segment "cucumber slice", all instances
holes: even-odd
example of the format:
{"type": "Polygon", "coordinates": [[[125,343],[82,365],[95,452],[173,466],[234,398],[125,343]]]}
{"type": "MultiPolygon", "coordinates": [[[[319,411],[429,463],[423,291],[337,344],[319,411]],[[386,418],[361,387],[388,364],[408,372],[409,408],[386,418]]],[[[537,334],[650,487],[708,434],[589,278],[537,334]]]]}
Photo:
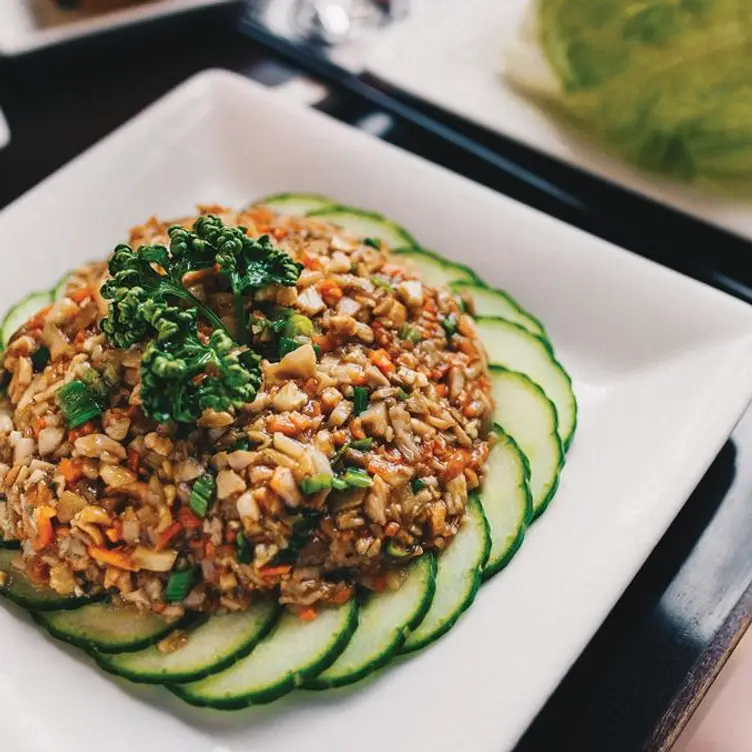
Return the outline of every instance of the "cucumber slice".
{"type": "Polygon", "coordinates": [[[502,569],[512,558],[522,543],[527,525],[533,518],[532,497],[528,486],[529,468],[526,459],[512,438],[499,427],[495,426],[496,441],[488,457],[487,472],[480,498],[490,528],[491,548],[488,560],[483,570],[483,580],[488,579],[502,569]]]}
{"type": "Polygon", "coordinates": [[[48,290],[47,292],[37,292],[29,294],[21,301],[10,308],[2,321],[1,328],[1,335],[3,347],[7,346],[11,338],[21,326],[42,309],[49,305],[52,301],[52,294],[48,290]]]}
{"type": "Polygon", "coordinates": [[[52,636],[88,651],[94,650],[106,653],[117,653],[126,651],[139,650],[155,643],[179,626],[179,622],[168,622],[153,613],[144,613],[133,607],[122,607],[114,606],[109,603],[93,603],[73,611],[32,614],[35,620],[49,631],[52,636]]]}
{"type": "Polygon", "coordinates": [[[387,664],[403,645],[407,636],[425,617],[434,595],[436,566],[434,557],[427,553],[411,565],[408,578],[399,589],[370,595],[361,609],[359,626],[342,655],[327,669],[305,684],[306,689],[323,689],[343,686],[354,683],[387,664]]]}
{"type": "Polygon", "coordinates": [[[473,271],[464,265],[448,261],[439,255],[425,249],[415,248],[397,248],[392,252],[401,258],[397,260],[409,260],[407,266],[419,274],[425,283],[434,287],[448,287],[451,283],[460,281],[470,284],[479,284],[480,282],[473,271]]]}
{"type": "Polygon", "coordinates": [[[450,284],[450,289],[455,292],[469,294],[475,303],[475,316],[487,316],[503,318],[524,328],[536,336],[547,338],[543,324],[536,318],[522,308],[509,294],[502,290],[490,288],[480,284],[471,282],[458,281],[450,284]]]}
{"type": "MultiPolygon", "coordinates": [[[[495,420],[507,434],[512,437],[527,459],[530,470],[529,484],[533,507],[533,517],[540,515],[552,498],[557,488],[561,469],[564,463],[564,452],[557,430],[557,417],[555,408],[540,387],[523,374],[491,366],[492,393],[495,403],[495,420]]],[[[485,487],[490,488],[488,481],[485,487]]]]}
{"type": "Polygon", "coordinates": [[[254,205],[264,205],[280,214],[292,216],[304,216],[309,213],[323,210],[336,205],[335,201],[323,195],[314,193],[281,193],[267,196],[254,202],[254,205]]]}
{"type": "Polygon", "coordinates": [[[138,683],[165,684],[194,681],[226,669],[250,653],[272,628],[279,615],[277,606],[269,602],[259,602],[246,611],[214,616],[189,632],[187,644],[172,653],[163,653],[155,645],[136,652],[97,656],[97,661],[104,670],[138,683]]]}
{"type": "Polygon", "coordinates": [[[446,550],[438,558],[435,595],[428,613],[414,631],[410,633],[402,649],[403,653],[415,651],[424,647],[449,631],[463,613],[473,602],[481,582],[481,572],[487,560],[490,549],[489,529],[482,507],[477,498],[471,497],[467,511],[467,516],[461,528],[446,550]]]}
{"type": "Polygon", "coordinates": [[[0,595],[20,606],[31,610],[42,611],[77,609],[92,602],[93,598],[88,596],[81,597],[60,595],[50,588],[37,588],[19,571],[12,564],[13,559],[19,555],[16,550],[4,549],[0,551],[0,570],[6,577],[6,583],[0,587],[0,595]]]}
{"type": "Polygon", "coordinates": [[[576,427],[577,413],[577,403],[573,392],[571,379],[553,355],[550,346],[543,340],[517,325],[503,319],[490,317],[479,317],[476,321],[478,333],[486,349],[490,363],[511,370],[523,373],[540,386],[556,408],[558,423],[558,431],[565,449],[570,445],[576,427]]]}
{"type": "Polygon", "coordinates": [[[361,238],[373,238],[381,240],[393,248],[404,246],[416,247],[417,243],[411,235],[401,226],[377,213],[366,211],[351,207],[337,205],[323,209],[309,212],[308,216],[317,217],[348,230],[361,238]]]}
{"type": "Polygon", "coordinates": [[[345,648],[358,624],[358,608],[354,599],[341,607],[322,610],[315,620],[306,623],[290,612],[283,614],[272,633],[254,649],[250,655],[224,671],[195,682],[170,686],[171,691],[190,704],[221,709],[234,709],[270,702],[288,693],[333,663],[345,648]]]}
{"type": "Polygon", "coordinates": [[[64,295],[65,290],[69,282],[73,275],[73,272],[67,272],[56,284],[52,290],[52,300],[55,301],[60,300],[64,295]]]}

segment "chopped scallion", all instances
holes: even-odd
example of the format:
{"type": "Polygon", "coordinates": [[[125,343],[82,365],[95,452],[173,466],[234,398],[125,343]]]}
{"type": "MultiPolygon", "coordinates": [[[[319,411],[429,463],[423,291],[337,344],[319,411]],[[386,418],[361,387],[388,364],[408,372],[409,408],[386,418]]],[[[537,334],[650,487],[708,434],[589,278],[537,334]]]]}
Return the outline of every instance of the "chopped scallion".
{"type": "Polygon", "coordinates": [[[333,476],[324,473],[303,478],[299,484],[300,490],[306,495],[311,495],[319,492],[319,491],[332,488],[332,482],[333,476]]]}
{"type": "Polygon", "coordinates": [[[31,356],[32,365],[35,372],[39,372],[43,370],[49,362],[50,358],[50,352],[49,348],[43,345],[31,356]]]}
{"type": "Polygon", "coordinates": [[[366,438],[357,440],[350,443],[349,448],[360,451],[367,451],[372,447],[373,443],[373,437],[368,437],[366,438]]]}
{"type": "Polygon", "coordinates": [[[353,391],[354,411],[355,416],[359,415],[367,409],[370,397],[368,389],[364,387],[354,387],[353,391]]]}
{"type": "Polygon", "coordinates": [[[240,563],[245,564],[250,564],[253,557],[253,552],[251,544],[247,539],[243,531],[240,531],[237,535],[236,540],[237,558],[240,563]]]}
{"type": "Polygon", "coordinates": [[[88,421],[101,415],[103,411],[99,404],[97,399],[90,387],[80,380],[73,380],[63,386],[56,392],[55,399],[71,429],[77,427],[88,421]]]}
{"type": "Polygon", "coordinates": [[[369,487],[373,484],[373,480],[369,474],[362,470],[354,468],[348,468],[343,475],[342,479],[348,487],[355,488],[365,488],[369,487]]]}
{"type": "Polygon", "coordinates": [[[214,477],[208,473],[199,477],[194,483],[189,503],[189,506],[196,516],[203,519],[206,516],[212,496],[214,492],[216,484],[214,477]]]}
{"type": "Polygon", "coordinates": [[[426,488],[426,483],[420,478],[414,478],[411,482],[411,486],[413,493],[417,493],[425,488],[426,488]]]}
{"type": "Polygon", "coordinates": [[[165,598],[167,602],[172,603],[182,602],[190,592],[196,582],[197,576],[197,570],[194,568],[181,571],[173,571],[170,575],[165,592],[165,598]]]}

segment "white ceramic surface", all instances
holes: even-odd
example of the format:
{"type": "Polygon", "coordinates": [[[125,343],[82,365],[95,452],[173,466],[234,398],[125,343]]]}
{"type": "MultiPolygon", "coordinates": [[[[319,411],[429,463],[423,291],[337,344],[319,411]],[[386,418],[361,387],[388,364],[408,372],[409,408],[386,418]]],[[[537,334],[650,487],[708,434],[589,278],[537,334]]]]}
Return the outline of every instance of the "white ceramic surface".
{"type": "Polygon", "coordinates": [[[51,0],[0,0],[0,56],[14,56],[84,36],[173,14],[209,6],[226,4],[235,0],[162,0],[104,13],[100,13],[68,22],[58,23],[57,19],[63,18],[64,14],[54,9],[51,0]],[[34,12],[31,2],[48,3],[49,7],[39,14],[34,12]],[[53,24],[44,23],[44,18],[53,18],[57,21],[53,24]]]}
{"type": "Polygon", "coordinates": [[[612,182],[747,238],[752,238],[752,202],[710,195],[693,188],[670,182],[641,171],[601,151],[586,139],[560,126],[548,115],[511,87],[502,76],[504,48],[516,35],[534,0],[464,0],[450,8],[442,6],[433,13],[421,12],[387,32],[381,42],[372,49],[366,60],[366,69],[380,79],[419,98],[612,182]]]}
{"type": "Polygon", "coordinates": [[[78,652],[49,639],[14,607],[0,607],[0,722],[3,749],[15,751],[107,752],[277,752],[293,750],[389,752],[495,752],[511,748],[610,610],[703,474],[752,396],[752,308],[590,236],[229,73],[211,71],[192,79],[0,213],[0,249],[4,262],[0,296],[3,307],[27,291],[51,286],[63,272],[82,260],[104,257],[130,226],[155,214],[168,217],[186,214],[197,201],[237,205],[276,191],[319,191],[355,205],[381,211],[407,226],[426,245],[472,266],[491,283],[508,289],[545,321],[560,358],[572,374],[580,405],[578,430],[557,497],[507,569],[483,587],[473,607],[447,636],[425,651],[348,690],[318,694],[299,692],[277,703],[236,714],[217,714],[185,706],[162,690],[140,688],[105,676],[78,652]]]}

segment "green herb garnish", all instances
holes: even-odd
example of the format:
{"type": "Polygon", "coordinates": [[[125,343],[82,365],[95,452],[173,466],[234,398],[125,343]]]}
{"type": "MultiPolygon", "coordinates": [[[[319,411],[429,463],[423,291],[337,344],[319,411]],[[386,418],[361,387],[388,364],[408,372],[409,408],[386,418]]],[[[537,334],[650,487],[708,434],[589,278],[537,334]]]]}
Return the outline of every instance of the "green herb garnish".
{"type": "Polygon", "coordinates": [[[150,246],[134,251],[127,245],[118,245],[109,263],[111,278],[102,288],[102,295],[110,301],[108,317],[102,322],[102,329],[115,347],[126,348],[140,342],[147,342],[141,365],[143,413],[159,422],[194,423],[205,409],[226,411],[253,400],[261,382],[260,355],[242,346],[248,339],[244,296],[270,284],[294,286],[302,268],[284,252],[273,248],[267,236],[255,240],[247,237],[245,229],[225,227],[219,218],[209,215],[197,219],[192,232],[178,225],[169,229],[170,247],[150,246]],[[187,272],[216,267],[226,277],[232,290],[236,313],[237,342],[233,341],[225,325],[215,312],[182,285],[187,272]],[[199,318],[214,328],[208,339],[198,331],[199,318]]]}
{"type": "Polygon", "coordinates": [[[422,479],[418,478],[414,478],[411,482],[411,488],[413,493],[417,493],[427,487],[427,485],[422,479]]]}
{"type": "Polygon", "coordinates": [[[365,438],[350,442],[349,448],[360,451],[367,451],[372,447],[373,443],[373,437],[367,437],[365,438]]]}
{"type": "Polygon", "coordinates": [[[371,237],[363,239],[363,244],[380,251],[381,245],[381,241],[376,238],[369,238],[371,237]]]}
{"type": "Polygon", "coordinates": [[[451,314],[442,318],[441,319],[441,324],[445,331],[448,337],[450,337],[458,332],[458,324],[456,316],[453,314],[451,314]]]}
{"type": "Polygon", "coordinates": [[[401,339],[409,341],[416,345],[424,336],[419,329],[413,326],[405,325],[399,330],[399,335],[401,339]]]}

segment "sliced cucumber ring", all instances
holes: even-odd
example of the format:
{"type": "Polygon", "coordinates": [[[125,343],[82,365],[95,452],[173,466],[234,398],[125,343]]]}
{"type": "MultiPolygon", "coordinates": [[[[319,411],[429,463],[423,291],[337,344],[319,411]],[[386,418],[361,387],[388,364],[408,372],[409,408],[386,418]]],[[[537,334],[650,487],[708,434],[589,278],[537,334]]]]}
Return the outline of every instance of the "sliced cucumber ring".
{"type": "Polygon", "coordinates": [[[259,602],[246,611],[214,616],[191,630],[187,636],[187,644],[173,652],[163,653],[155,645],[140,651],[98,656],[97,661],[104,670],[138,683],[167,684],[195,681],[228,668],[251,652],[272,628],[279,615],[279,607],[269,602],[259,602]]]}
{"type": "Polygon", "coordinates": [[[306,689],[323,689],[343,686],[354,683],[387,664],[403,645],[409,633],[418,626],[427,613],[434,595],[436,566],[434,557],[427,553],[411,565],[407,579],[398,590],[371,594],[361,608],[359,626],[342,655],[327,669],[305,684],[306,689]]]}
{"type": "Polygon", "coordinates": [[[483,578],[487,579],[500,571],[512,558],[522,543],[527,525],[532,519],[533,512],[532,499],[528,483],[529,467],[526,458],[513,439],[500,428],[495,426],[496,441],[489,455],[486,476],[480,497],[490,530],[491,548],[488,560],[483,570],[483,578]]]}
{"type": "Polygon", "coordinates": [[[491,364],[524,374],[541,387],[556,408],[558,423],[558,431],[565,449],[570,445],[576,427],[577,413],[577,403],[573,392],[571,379],[553,355],[549,345],[543,340],[521,327],[503,319],[490,317],[479,317],[476,322],[478,333],[485,347],[491,364]]]}
{"type": "Polygon", "coordinates": [[[429,611],[415,630],[411,632],[404,644],[402,652],[410,652],[423,648],[450,630],[462,614],[472,603],[477,593],[481,579],[481,573],[489,555],[490,545],[489,529],[482,507],[477,498],[470,498],[467,516],[460,530],[444,552],[438,558],[436,580],[436,591],[429,611]]]}
{"type": "Polygon", "coordinates": [[[479,284],[479,280],[471,269],[460,264],[448,261],[437,254],[422,248],[396,248],[393,252],[402,262],[407,261],[406,266],[419,274],[424,282],[434,287],[448,287],[455,282],[464,282],[468,284],[479,284]]]}
{"type": "Polygon", "coordinates": [[[39,611],[49,611],[77,609],[92,602],[92,597],[63,596],[48,588],[38,588],[13,566],[13,561],[18,555],[17,550],[3,549],[0,553],[0,571],[6,576],[6,581],[0,588],[0,595],[24,608],[39,611]]]}
{"type": "Polygon", "coordinates": [[[157,642],[180,625],[176,622],[168,622],[153,613],[144,613],[133,607],[120,607],[105,603],[93,603],[73,611],[63,611],[48,613],[32,613],[33,618],[48,630],[52,636],[88,651],[93,650],[106,653],[117,653],[125,651],[139,650],[157,642]]]}
{"type": "Polygon", "coordinates": [[[190,704],[221,709],[234,709],[270,702],[288,693],[332,664],[345,649],[358,624],[358,608],[354,599],[341,607],[322,610],[314,621],[306,622],[289,612],[283,614],[272,633],[256,647],[251,654],[228,669],[196,682],[171,686],[173,692],[190,704]]]}
{"type": "Polygon", "coordinates": [[[400,225],[376,213],[345,206],[339,205],[309,212],[308,216],[319,218],[341,227],[364,239],[369,238],[378,239],[384,242],[392,248],[407,246],[413,247],[418,245],[413,237],[400,225]]]}
{"type": "Polygon", "coordinates": [[[52,293],[48,291],[46,292],[37,292],[29,294],[21,301],[10,308],[2,321],[1,328],[2,347],[6,347],[11,338],[25,323],[42,309],[50,305],[52,301],[52,293]]]}
{"type": "Polygon", "coordinates": [[[502,318],[523,327],[536,336],[547,338],[543,324],[536,318],[521,307],[514,298],[504,291],[487,287],[481,284],[471,282],[457,281],[450,284],[450,289],[458,294],[467,293],[472,297],[475,308],[475,315],[480,317],[487,316],[502,318]]]}
{"type": "Polygon", "coordinates": [[[335,201],[323,195],[315,193],[281,193],[267,196],[254,202],[254,205],[263,205],[280,214],[292,216],[304,216],[309,213],[323,210],[336,205],[335,201]]]}
{"type": "Polygon", "coordinates": [[[558,434],[556,410],[541,388],[525,375],[497,367],[491,367],[492,393],[495,403],[494,419],[508,435],[512,437],[527,459],[530,471],[529,483],[533,507],[533,517],[537,517],[546,508],[557,488],[561,469],[564,463],[564,451],[558,434]]]}

